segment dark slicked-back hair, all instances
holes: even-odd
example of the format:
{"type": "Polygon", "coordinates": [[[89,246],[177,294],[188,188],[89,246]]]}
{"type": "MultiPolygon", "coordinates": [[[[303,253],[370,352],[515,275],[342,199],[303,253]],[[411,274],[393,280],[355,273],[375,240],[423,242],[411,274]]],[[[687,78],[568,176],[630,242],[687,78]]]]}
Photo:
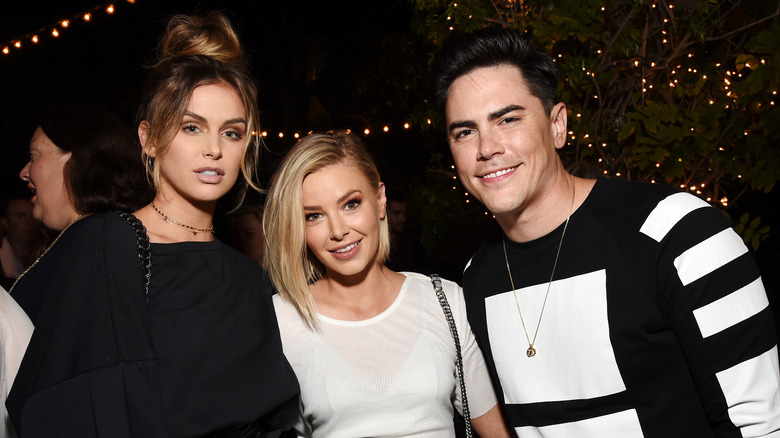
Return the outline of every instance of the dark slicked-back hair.
{"type": "Polygon", "coordinates": [[[506,65],[517,67],[520,71],[525,82],[534,96],[540,99],[548,114],[557,102],[556,91],[560,76],[557,66],[549,55],[531,44],[530,36],[517,30],[500,28],[486,28],[463,34],[454,34],[446,39],[434,62],[433,79],[434,96],[438,108],[444,113],[450,87],[456,79],[479,68],[506,65]]]}
{"type": "Polygon", "coordinates": [[[72,198],[76,211],[81,214],[88,214],[111,210],[135,211],[149,201],[150,197],[142,162],[137,137],[128,124],[114,114],[99,106],[87,103],[73,103],[51,107],[40,116],[39,125],[44,134],[60,149],[66,153],[71,151],[71,156],[66,163],[64,169],[65,184],[72,198]]]}

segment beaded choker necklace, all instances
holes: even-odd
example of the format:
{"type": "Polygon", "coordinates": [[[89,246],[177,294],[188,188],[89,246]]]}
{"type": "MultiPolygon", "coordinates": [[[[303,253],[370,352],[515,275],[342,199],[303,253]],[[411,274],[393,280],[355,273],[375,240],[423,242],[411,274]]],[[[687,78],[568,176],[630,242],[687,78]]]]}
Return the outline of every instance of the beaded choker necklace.
{"type": "Polygon", "coordinates": [[[190,231],[195,235],[200,232],[209,232],[214,233],[214,229],[213,224],[208,228],[199,228],[184,224],[177,221],[171,218],[159,210],[152,201],[150,205],[163,219],[164,221],[172,224],[180,228],[190,231]]]}

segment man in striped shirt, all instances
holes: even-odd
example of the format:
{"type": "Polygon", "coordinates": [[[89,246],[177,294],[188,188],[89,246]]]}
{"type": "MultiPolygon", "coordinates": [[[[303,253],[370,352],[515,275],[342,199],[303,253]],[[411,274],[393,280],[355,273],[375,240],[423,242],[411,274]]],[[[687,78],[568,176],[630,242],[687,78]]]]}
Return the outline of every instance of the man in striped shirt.
{"type": "Polygon", "coordinates": [[[664,186],[605,178],[596,180],[573,177],[565,169],[556,151],[567,143],[567,110],[555,97],[560,74],[550,56],[531,46],[527,37],[506,28],[453,36],[446,42],[437,60],[435,96],[445,115],[448,141],[462,184],[493,213],[504,235],[483,245],[468,263],[463,276],[469,319],[487,361],[505,416],[520,438],[597,437],[639,438],[780,437],[780,377],[774,320],[756,263],[724,215],[697,197],[664,186]]]}

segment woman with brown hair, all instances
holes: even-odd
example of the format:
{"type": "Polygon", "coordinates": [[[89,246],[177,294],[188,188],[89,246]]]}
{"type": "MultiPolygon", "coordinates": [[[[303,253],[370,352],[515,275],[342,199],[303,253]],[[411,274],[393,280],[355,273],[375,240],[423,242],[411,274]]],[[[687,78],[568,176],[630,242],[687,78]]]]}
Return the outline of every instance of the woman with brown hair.
{"type": "MultiPolygon", "coordinates": [[[[43,223],[49,230],[59,233],[80,218],[88,215],[111,210],[132,211],[149,202],[149,192],[142,165],[138,157],[136,138],[130,126],[116,115],[102,107],[88,103],[69,103],[50,107],[39,116],[37,126],[30,142],[30,159],[19,175],[33,194],[30,199],[33,217],[43,223]]],[[[32,320],[36,321],[45,296],[46,288],[31,285],[27,277],[27,286],[9,289],[15,299],[24,309],[32,320]]]]}
{"type": "MultiPolygon", "coordinates": [[[[258,151],[256,91],[244,61],[237,35],[223,14],[213,13],[203,16],[173,16],[159,47],[159,61],[151,67],[138,128],[144,163],[154,187],[153,201],[132,213],[93,214],[71,225],[28,277],[45,276],[51,289],[38,317],[35,330],[7,404],[15,427],[21,436],[177,436],[264,436],[265,432],[281,426],[298,393],[297,381],[282,352],[268,284],[262,269],[214,237],[212,221],[217,201],[241,178],[244,190],[251,185],[258,151]]],[[[25,287],[24,277],[16,287],[25,287]]]]}

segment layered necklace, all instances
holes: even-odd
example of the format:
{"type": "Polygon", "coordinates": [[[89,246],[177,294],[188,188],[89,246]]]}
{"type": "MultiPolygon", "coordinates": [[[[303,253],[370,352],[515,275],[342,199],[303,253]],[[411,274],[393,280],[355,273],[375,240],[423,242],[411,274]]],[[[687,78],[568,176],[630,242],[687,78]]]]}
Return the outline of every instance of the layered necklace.
{"type": "Polygon", "coordinates": [[[575,192],[576,184],[572,175],[572,197],[569,212],[565,222],[560,241],[557,250],[552,270],[543,302],[536,328],[532,339],[530,338],[520,306],[512,276],[506,248],[506,235],[503,235],[502,240],[503,248],[507,270],[515,301],[527,341],[529,346],[526,353],[529,358],[536,355],[536,351],[535,344],[548,298],[556,269],[563,241],[569,222],[573,209],[575,197],[575,192]]]}
{"type": "Polygon", "coordinates": [[[214,229],[213,224],[208,228],[199,228],[184,224],[173,219],[168,216],[157,208],[152,201],[151,207],[162,217],[164,221],[172,224],[178,227],[186,230],[192,232],[194,236],[201,232],[209,232],[214,233],[214,229]]]}

